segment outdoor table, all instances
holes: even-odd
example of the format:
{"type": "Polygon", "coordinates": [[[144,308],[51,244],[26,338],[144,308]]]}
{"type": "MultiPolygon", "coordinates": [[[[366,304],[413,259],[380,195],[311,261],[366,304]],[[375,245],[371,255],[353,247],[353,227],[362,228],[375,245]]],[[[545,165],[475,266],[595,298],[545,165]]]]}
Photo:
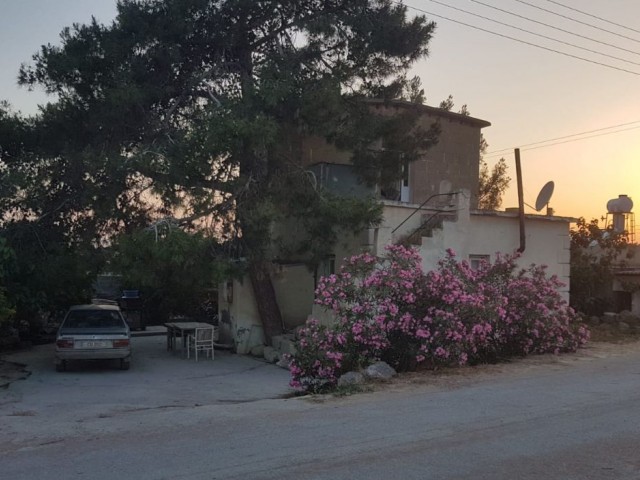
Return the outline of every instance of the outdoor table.
{"type": "Polygon", "coordinates": [[[175,343],[178,336],[182,336],[182,351],[186,348],[187,335],[190,333],[195,332],[196,328],[214,328],[214,326],[208,323],[188,321],[186,322],[168,322],[164,324],[167,329],[167,350],[174,350],[176,346],[175,343]]]}

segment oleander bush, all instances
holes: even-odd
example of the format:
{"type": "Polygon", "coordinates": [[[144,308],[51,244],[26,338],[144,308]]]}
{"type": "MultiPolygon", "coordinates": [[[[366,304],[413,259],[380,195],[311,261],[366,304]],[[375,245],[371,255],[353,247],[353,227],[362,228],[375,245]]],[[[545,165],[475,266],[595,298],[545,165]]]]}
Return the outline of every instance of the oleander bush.
{"type": "Polygon", "coordinates": [[[338,274],[321,278],[316,293],[316,303],[333,311],[336,322],[329,327],[311,319],[301,331],[296,354],[290,357],[291,385],[307,391],[321,391],[335,387],[340,374],[362,368],[381,359],[399,371],[446,366],[495,362],[510,357],[538,353],[574,351],[588,341],[589,333],[559,293],[560,281],[554,276],[548,277],[543,266],[531,266],[527,269],[519,269],[516,263],[517,255],[498,255],[494,263],[485,262],[477,269],[472,269],[467,261],[458,261],[450,249],[434,271],[424,273],[421,268],[421,259],[416,251],[402,246],[390,246],[382,258],[364,254],[349,258],[338,274]]]}

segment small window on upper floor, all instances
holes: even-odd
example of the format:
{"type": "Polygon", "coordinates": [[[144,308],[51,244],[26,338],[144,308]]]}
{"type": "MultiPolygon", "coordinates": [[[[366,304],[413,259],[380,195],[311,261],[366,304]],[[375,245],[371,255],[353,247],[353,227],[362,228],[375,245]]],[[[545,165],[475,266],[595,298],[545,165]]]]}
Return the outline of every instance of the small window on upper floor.
{"type": "Polygon", "coordinates": [[[483,262],[490,262],[490,255],[484,254],[470,254],[469,257],[469,263],[472,269],[474,270],[478,270],[483,262]]]}

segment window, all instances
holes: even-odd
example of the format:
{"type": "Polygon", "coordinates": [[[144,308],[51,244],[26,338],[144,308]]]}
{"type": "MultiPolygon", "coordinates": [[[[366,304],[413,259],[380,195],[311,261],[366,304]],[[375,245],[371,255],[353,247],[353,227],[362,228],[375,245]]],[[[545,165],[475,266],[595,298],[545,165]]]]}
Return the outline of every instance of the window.
{"type": "Polygon", "coordinates": [[[322,277],[328,276],[334,274],[335,274],[335,255],[330,255],[320,262],[318,268],[314,277],[314,288],[317,288],[318,280],[322,277]]]}
{"type": "Polygon", "coordinates": [[[482,254],[470,254],[469,257],[469,263],[472,269],[474,270],[478,270],[483,262],[485,262],[489,263],[490,261],[490,255],[482,254]]]}

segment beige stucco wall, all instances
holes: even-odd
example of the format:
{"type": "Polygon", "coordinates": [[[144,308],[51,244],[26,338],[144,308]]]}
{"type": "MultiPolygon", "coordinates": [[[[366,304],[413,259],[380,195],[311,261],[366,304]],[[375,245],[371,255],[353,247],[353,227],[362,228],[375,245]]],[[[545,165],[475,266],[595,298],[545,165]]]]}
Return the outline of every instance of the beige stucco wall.
{"type": "Polygon", "coordinates": [[[251,285],[247,277],[246,281],[233,280],[220,284],[218,289],[219,295],[220,343],[235,344],[237,353],[244,354],[249,353],[252,346],[264,343],[264,335],[251,285]],[[229,302],[229,282],[232,286],[231,302],[229,302]]]}
{"type": "Polygon", "coordinates": [[[279,272],[273,276],[273,283],[285,326],[291,328],[304,323],[311,312],[311,308],[314,297],[314,280],[313,275],[305,265],[288,265],[279,267],[279,272]]]}
{"type": "MultiPolygon", "coordinates": [[[[514,253],[520,244],[519,218],[517,213],[469,211],[470,196],[467,191],[455,196],[456,206],[448,209],[455,218],[443,221],[442,229],[433,230],[433,237],[423,237],[420,247],[423,267],[426,271],[436,268],[439,260],[444,257],[447,249],[451,247],[456,253],[458,258],[468,260],[470,255],[489,255],[491,262],[495,260],[495,253],[514,253]]],[[[563,297],[568,300],[570,273],[569,269],[570,257],[569,219],[536,215],[527,215],[525,221],[525,251],[518,261],[519,266],[526,267],[532,264],[547,265],[547,274],[556,275],[566,286],[561,290],[563,297]]],[[[392,230],[397,228],[412,212],[416,211],[416,205],[389,204],[385,206],[385,220],[378,233],[377,251],[382,252],[385,245],[397,241],[403,236],[415,230],[420,224],[422,217],[431,215],[432,210],[421,209],[392,234],[392,230]]]]}
{"type": "MultiPolygon", "coordinates": [[[[410,201],[414,203],[420,203],[432,195],[440,193],[440,186],[443,181],[450,182],[451,191],[465,189],[471,192],[471,205],[476,207],[479,172],[479,161],[480,129],[448,118],[439,119],[441,131],[437,144],[426,151],[420,159],[410,165],[410,173],[409,177],[411,190],[410,201]]],[[[435,117],[424,115],[419,122],[423,128],[428,128],[430,124],[437,120],[435,117]]]]}
{"type": "MultiPolygon", "coordinates": [[[[430,196],[439,193],[442,185],[446,182],[452,191],[465,189],[470,192],[470,205],[474,208],[477,204],[477,195],[480,155],[479,151],[481,128],[489,125],[487,122],[433,108],[412,105],[421,111],[418,125],[424,129],[428,129],[438,121],[441,131],[437,144],[431,147],[409,166],[409,181],[410,191],[408,203],[421,203],[430,196]]],[[[338,149],[321,138],[315,137],[306,137],[298,140],[303,165],[312,165],[318,163],[351,164],[350,152],[338,149]]],[[[398,115],[408,108],[406,104],[371,106],[379,115],[398,115]]]]}
{"type": "MultiPolygon", "coordinates": [[[[220,342],[234,344],[238,354],[248,354],[253,346],[264,344],[264,333],[250,282],[246,277],[244,281],[231,280],[233,294],[230,303],[229,299],[227,283],[220,284],[218,290],[219,294],[220,342]]],[[[272,278],[277,300],[280,307],[285,328],[290,329],[303,324],[312,313],[315,287],[313,274],[304,264],[275,265],[272,278]]],[[[341,267],[344,258],[369,249],[370,236],[365,232],[361,235],[344,237],[335,247],[335,265],[336,271],[341,267]]]]}

